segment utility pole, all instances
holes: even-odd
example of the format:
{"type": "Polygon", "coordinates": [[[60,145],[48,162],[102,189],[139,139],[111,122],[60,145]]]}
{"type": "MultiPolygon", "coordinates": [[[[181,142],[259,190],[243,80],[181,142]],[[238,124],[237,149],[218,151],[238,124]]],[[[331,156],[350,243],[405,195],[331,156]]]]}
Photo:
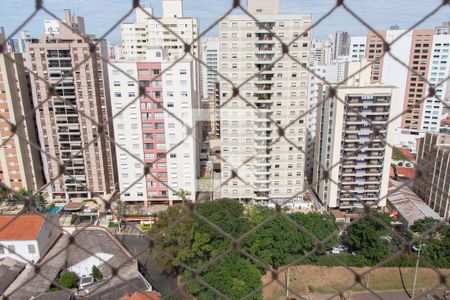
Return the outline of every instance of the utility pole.
{"type": "Polygon", "coordinates": [[[286,274],[286,297],[290,296],[289,295],[289,267],[287,267],[286,274]]]}
{"type": "Polygon", "coordinates": [[[414,299],[414,296],[416,284],[417,276],[419,265],[419,261],[420,257],[421,249],[422,244],[421,241],[420,241],[416,263],[414,276],[412,292],[411,293],[410,299],[414,299]]]}

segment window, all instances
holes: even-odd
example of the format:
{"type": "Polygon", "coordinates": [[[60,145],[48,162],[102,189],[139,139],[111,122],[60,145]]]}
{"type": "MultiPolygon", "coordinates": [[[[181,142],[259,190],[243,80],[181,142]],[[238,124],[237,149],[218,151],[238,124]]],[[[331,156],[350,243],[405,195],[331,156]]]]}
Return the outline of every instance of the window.
{"type": "Polygon", "coordinates": [[[13,245],[8,245],[7,247],[10,253],[15,253],[15,246],[13,245]]]}
{"type": "Polygon", "coordinates": [[[28,244],[28,252],[31,254],[35,254],[36,252],[36,250],[34,245],[30,244],[29,246],[28,244]]]}

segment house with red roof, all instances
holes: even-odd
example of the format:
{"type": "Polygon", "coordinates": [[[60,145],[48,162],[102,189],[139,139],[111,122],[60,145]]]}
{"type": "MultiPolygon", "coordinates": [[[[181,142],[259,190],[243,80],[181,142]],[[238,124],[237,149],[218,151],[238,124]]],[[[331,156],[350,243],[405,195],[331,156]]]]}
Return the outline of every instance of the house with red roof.
{"type": "Polygon", "coordinates": [[[57,214],[21,214],[17,215],[0,215],[0,258],[9,257],[27,263],[35,263],[46,254],[63,232],[62,231],[57,214]]]}

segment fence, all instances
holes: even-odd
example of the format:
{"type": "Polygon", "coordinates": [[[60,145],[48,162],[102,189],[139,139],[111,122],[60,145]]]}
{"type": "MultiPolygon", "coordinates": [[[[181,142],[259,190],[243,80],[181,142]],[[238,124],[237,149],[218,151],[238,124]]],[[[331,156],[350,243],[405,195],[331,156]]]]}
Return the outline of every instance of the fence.
{"type": "MultiPolygon", "coordinates": [[[[360,286],[374,297],[380,299],[384,298],[368,286],[364,279],[367,274],[405,254],[410,255],[417,259],[418,253],[410,253],[411,246],[419,242],[439,228],[438,224],[433,225],[420,235],[410,238],[395,230],[379,219],[377,214],[373,212],[373,208],[366,205],[364,201],[343,186],[339,187],[361,202],[364,209],[361,215],[345,226],[320,239],[309,229],[291,220],[283,209],[293,198],[306,193],[318,182],[313,182],[304,186],[302,191],[282,203],[274,201],[275,210],[257,225],[247,230],[245,234],[236,237],[225,231],[220,224],[215,223],[201,214],[197,209],[199,204],[190,202],[184,194],[180,196],[184,200],[181,205],[187,209],[180,209],[180,213],[164,230],[143,236],[148,242],[149,247],[170,261],[177,259],[159,245],[159,241],[171,230],[189,218],[194,218],[208,224],[209,228],[221,236],[227,237],[229,246],[227,250],[203,262],[202,266],[195,268],[182,262],[180,267],[189,274],[187,281],[192,281],[209,290],[209,296],[213,298],[234,299],[227,292],[211,285],[202,276],[203,272],[208,268],[216,264],[231,252],[236,252],[245,257],[260,268],[272,274],[272,279],[262,286],[246,295],[243,299],[251,299],[259,294],[269,284],[277,283],[284,287],[286,283],[281,280],[281,274],[285,274],[289,268],[303,262],[317,253],[323,252],[326,244],[337,235],[339,230],[345,230],[365,218],[388,231],[393,238],[401,245],[397,252],[389,254],[380,262],[361,273],[357,272],[344,261],[336,256],[330,256],[333,264],[342,266],[355,277],[354,284],[338,292],[334,295],[328,295],[329,299],[341,296],[355,286],[360,286]],[[315,246],[308,250],[304,255],[277,269],[262,262],[248,253],[241,246],[244,239],[276,218],[280,217],[298,230],[298,234],[307,236],[313,240],[315,246]]],[[[338,0],[334,6],[326,13],[315,21],[304,33],[308,33],[326,19],[338,10],[345,10],[358,21],[361,26],[374,33],[383,43],[383,51],[380,58],[371,62],[365,69],[385,56],[389,56],[429,85],[428,94],[422,100],[428,97],[435,97],[446,107],[446,103],[436,95],[436,88],[442,85],[448,78],[436,84],[429,82],[426,77],[396,57],[390,51],[393,44],[406,34],[421,24],[438,11],[448,9],[449,2],[445,0],[438,6],[415,23],[399,37],[390,43],[348,6],[344,0],[338,0]]],[[[302,115],[291,120],[288,126],[282,127],[269,117],[270,123],[276,130],[278,136],[270,146],[274,145],[282,139],[306,155],[304,150],[286,137],[285,132],[290,125],[305,117],[310,112],[318,109],[328,101],[332,99],[345,104],[343,99],[338,98],[337,91],[350,79],[363,70],[359,70],[339,83],[335,84],[322,80],[322,84],[328,88],[328,96],[302,115]]],[[[184,43],[184,55],[169,68],[165,69],[162,73],[169,71],[177,62],[186,57],[190,57],[206,68],[207,64],[191,53],[194,45],[208,32],[221,21],[234,12],[238,10],[258,23],[258,17],[250,14],[238,0],[232,0],[230,4],[230,9],[215,22],[204,31],[190,44],[184,43]]],[[[242,84],[236,85],[218,71],[214,71],[221,80],[232,84],[234,93],[227,99],[223,99],[220,109],[233,98],[244,102],[256,112],[263,113],[250,101],[238,92],[245,83],[263,72],[263,68],[242,84]]],[[[39,214],[44,214],[35,210],[35,197],[44,191],[51,182],[43,186],[32,195],[23,195],[7,186],[2,187],[26,204],[23,210],[15,218],[28,211],[34,211],[39,214]]],[[[103,131],[98,132],[116,147],[126,152],[143,166],[142,176],[151,176],[168,188],[170,192],[177,193],[174,189],[154,175],[151,168],[145,167],[144,161],[116,142],[113,137],[104,135],[103,131]]],[[[37,0],[35,4],[35,10],[3,43],[0,48],[1,52],[5,51],[8,40],[20,31],[38,12],[42,11],[57,19],[59,18],[46,7],[44,2],[37,0]]],[[[432,293],[448,286],[447,279],[449,274],[444,272],[429,262],[427,257],[420,257],[421,264],[434,270],[440,281],[438,285],[430,289],[427,293],[432,293]]],[[[302,33],[288,44],[282,43],[282,54],[280,58],[289,57],[293,62],[297,62],[309,74],[321,78],[307,65],[303,64],[295,57],[290,54],[290,47],[304,34],[302,33]]],[[[10,125],[11,137],[3,141],[2,147],[16,134],[20,139],[29,142],[36,151],[45,152],[40,145],[29,141],[16,129],[23,119],[14,123],[2,116],[1,118],[10,125]]],[[[133,0],[130,4],[130,10],[100,37],[97,42],[91,42],[91,50],[135,10],[140,8],[139,0],[133,0]]],[[[102,127],[83,112],[78,110],[76,106],[57,95],[50,93],[48,98],[32,110],[29,115],[35,114],[42,105],[54,96],[76,110],[80,118],[89,118],[98,128],[102,127]]],[[[114,267],[107,261],[99,257],[102,262],[111,268],[113,276],[118,278],[130,286],[132,290],[144,292],[132,282],[128,281],[119,271],[120,267],[114,267]]],[[[40,276],[63,290],[68,290],[53,278],[48,278],[46,274],[40,271],[44,268],[42,263],[30,263],[34,268],[34,276],[40,276]]],[[[169,27],[162,23],[155,17],[146,12],[148,16],[156,21],[175,38],[182,41],[181,37],[169,27]]],[[[320,180],[332,180],[327,174],[339,164],[326,168],[314,158],[314,163],[321,166],[324,175],[320,180]]],[[[185,124],[166,107],[162,107],[167,114],[171,115],[187,128],[187,137],[192,135],[194,129],[185,124]]],[[[74,244],[82,251],[92,255],[96,255],[92,251],[77,243],[75,238],[69,238],[69,245],[74,244]]],[[[113,68],[117,68],[106,57],[102,57],[95,51],[91,51],[90,57],[95,56],[113,68]]],[[[370,124],[375,136],[379,136],[379,128],[358,112],[353,111],[370,124]]],[[[53,84],[35,74],[39,81],[43,81],[50,91],[55,86],[62,82],[64,78],[53,84]]],[[[296,297],[300,299],[308,299],[308,295],[302,295],[288,287],[290,297],[296,297]]],[[[142,87],[140,93],[128,106],[135,104],[143,95],[153,100],[142,87]]],[[[51,158],[61,166],[59,176],[65,175],[77,180],[71,175],[64,174],[64,164],[57,158],[51,158]]],[[[238,168],[233,168],[231,177],[246,183],[245,179],[240,177],[238,168]]],[[[117,198],[103,199],[106,211],[117,198]]],[[[72,237],[84,231],[90,224],[79,226],[72,237]]],[[[269,31],[278,42],[282,41],[272,30],[261,23],[265,30],[269,31]]],[[[123,74],[139,85],[139,81],[128,74],[123,70],[118,70],[123,74]]],[[[4,299],[14,298],[14,294],[20,287],[14,291],[3,295],[4,299]]],[[[113,210],[120,221],[126,222],[124,216],[113,210]]],[[[225,158],[219,156],[222,165],[230,165],[225,158]]],[[[369,141],[357,149],[356,153],[374,141],[369,141]]],[[[389,122],[392,122],[408,111],[404,110],[401,115],[392,117],[389,122]]],[[[77,70],[85,61],[73,67],[71,71],[77,70]]],[[[394,147],[381,139],[386,147],[394,147]]],[[[137,257],[149,250],[145,249],[135,256],[137,257]]],[[[200,138],[195,141],[201,146],[203,142],[200,138]]],[[[14,62],[13,58],[5,55],[5,58],[14,62]]],[[[423,174],[419,170],[415,177],[419,177],[423,174]]],[[[185,140],[181,140],[174,148],[178,147],[185,140]]],[[[8,226],[13,220],[2,227],[0,231],[8,226]]],[[[80,40],[88,37],[80,35],[80,40]]],[[[405,182],[397,190],[409,183],[405,182]]],[[[184,291],[176,294],[184,296],[184,291]]],[[[422,294],[416,297],[426,297],[422,294]]],[[[127,191],[120,191],[121,195],[127,191]]],[[[170,154],[173,148],[166,153],[170,154]]],[[[63,26],[69,26],[62,22],[63,26]]],[[[332,183],[338,185],[337,181],[332,183]]]]}

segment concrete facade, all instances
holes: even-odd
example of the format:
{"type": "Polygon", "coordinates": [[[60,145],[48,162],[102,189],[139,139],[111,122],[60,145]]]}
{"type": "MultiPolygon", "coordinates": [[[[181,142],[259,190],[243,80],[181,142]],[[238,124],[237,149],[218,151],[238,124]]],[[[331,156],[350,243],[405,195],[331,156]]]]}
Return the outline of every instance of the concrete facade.
{"type": "MultiPolygon", "coordinates": [[[[320,163],[314,163],[313,180],[314,188],[321,202],[328,208],[338,208],[346,210],[361,208],[365,205],[374,206],[386,206],[383,197],[387,194],[389,173],[392,149],[387,144],[392,145],[392,127],[389,123],[391,105],[398,97],[395,87],[376,84],[370,84],[370,69],[366,68],[365,72],[360,73],[347,82],[346,86],[340,87],[337,91],[337,98],[333,97],[328,100],[317,113],[317,120],[315,152],[315,157],[320,163]],[[336,99],[342,99],[344,103],[336,99]],[[370,123],[366,121],[370,118],[370,123]]],[[[350,75],[364,67],[364,63],[349,63],[347,71],[350,75]]]]}
{"type": "Polygon", "coordinates": [[[278,15],[278,1],[250,1],[247,9],[258,15],[259,24],[246,15],[236,15],[228,16],[220,22],[220,69],[222,74],[232,82],[221,80],[220,87],[220,102],[222,106],[220,113],[221,156],[229,163],[222,163],[222,184],[221,193],[222,197],[239,199],[245,201],[274,205],[269,199],[278,202],[290,200],[287,206],[299,206],[302,201],[302,194],[304,182],[306,139],[306,116],[300,117],[307,111],[309,75],[301,66],[309,61],[311,40],[309,31],[300,36],[311,24],[311,15],[278,15]],[[290,43],[294,38],[298,38],[289,48],[290,54],[301,62],[298,63],[285,56],[274,64],[282,53],[281,42],[290,43]],[[246,81],[239,89],[240,96],[248,100],[252,105],[247,104],[238,97],[233,97],[233,85],[237,86],[246,81]],[[283,138],[278,140],[278,127],[286,127],[290,122],[294,122],[283,132],[288,141],[283,138]],[[274,31],[281,40],[274,37],[267,29],[274,31]],[[275,121],[278,126],[270,122],[269,118],[275,121]]]}
{"type": "MultiPolygon", "coordinates": [[[[0,182],[10,189],[17,190],[24,189],[34,191],[41,187],[44,183],[44,179],[39,149],[33,147],[39,147],[35,114],[32,113],[33,108],[33,104],[31,92],[29,88],[29,77],[24,64],[23,54],[17,53],[0,54],[0,111],[2,118],[0,121],[0,139],[2,146],[0,149],[0,182]],[[14,132],[11,129],[11,124],[17,125],[14,132]]],[[[3,36],[0,32],[0,44],[3,40],[3,36]]]]}
{"type": "Polygon", "coordinates": [[[109,95],[108,78],[106,64],[100,57],[107,57],[106,41],[102,40],[94,50],[90,46],[90,42],[98,41],[91,35],[90,41],[86,41],[67,27],[84,28],[84,22],[82,18],[73,16],[66,9],[65,14],[65,25],[61,25],[58,34],[43,35],[37,42],[30,44],[30,53],[33,72],[39,76],[31,78],[34,91],[35,105],[41,105],[38,113],[41,125],[39,134],[44,151],[43,157],[45,173],[47,181],[52,182],[47,188],[51,199],[64,199],[103,196],[107,195],[115,190],[116,178],[116,168],[114,148],[108,138],[113,136],[109,95]],[[52,90],[38,77],[43,78],[55,85],[52,90]],[[85,116],[81,116],[78,111],[83,112],[85,116]]]}

